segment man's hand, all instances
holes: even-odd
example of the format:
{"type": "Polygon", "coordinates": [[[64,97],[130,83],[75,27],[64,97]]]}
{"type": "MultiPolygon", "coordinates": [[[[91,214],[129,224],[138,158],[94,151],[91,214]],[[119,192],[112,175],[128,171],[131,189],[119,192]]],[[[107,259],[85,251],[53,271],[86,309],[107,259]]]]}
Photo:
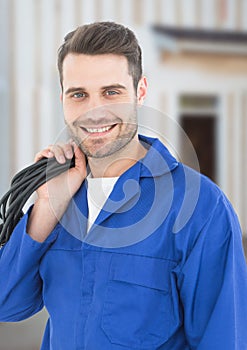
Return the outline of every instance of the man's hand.
{"type": "Polygon", "coordinates": [[[31,213],[28,221],[27,230],[28,234],[36,241],[43,242],[48,236],[64,213],[71,199],[80,187],[86,176],[86,160],[84,155],[78,147],[73,142],[72,144],[56,145],[52,145],[43,150],[36,155],[35,160],[36,162],[44,157],[50,158],[55,157],[58,162],[62,164],[65,163],[66,159],[72,159],[74,153],[75,157],[75,167],[71,168],[67,171],[49,181],[40,187],[37,191],[37,199],[31,213]]]}

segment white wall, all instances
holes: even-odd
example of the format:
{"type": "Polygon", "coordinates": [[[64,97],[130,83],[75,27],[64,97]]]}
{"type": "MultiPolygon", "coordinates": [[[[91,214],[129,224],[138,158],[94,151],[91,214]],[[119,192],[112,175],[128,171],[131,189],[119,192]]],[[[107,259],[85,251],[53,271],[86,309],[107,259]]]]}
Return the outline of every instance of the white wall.
{"type": "Polygon", "coordinates": [[[9,77],[9,60],[8,62],[9,54],[9,43],[8,20],[9,15],[8,8],[8,0],[1,0],[0,5],[0,41],[2,48],[0,58],[0,141],[1,159],[0,186],[0,195],[4,192],[9,182],[10,162],[9,144],[11,143],[10,134],[10,125],[9,121],[10,117],[10,98],[11,100],[9,77]]]}

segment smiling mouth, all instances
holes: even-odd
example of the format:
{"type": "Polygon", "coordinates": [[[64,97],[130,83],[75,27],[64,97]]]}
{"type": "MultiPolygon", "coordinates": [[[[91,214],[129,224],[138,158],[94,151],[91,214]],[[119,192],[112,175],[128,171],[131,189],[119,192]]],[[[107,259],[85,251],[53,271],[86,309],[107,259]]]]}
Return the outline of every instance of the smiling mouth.
{"type": "Polygon", "coordinates": [[[117,124],[112,124],[114,125],[111,125],[99,127],[95,128],[97,127],[81,127],[81,129],[82,129],[88,133],[89,134],[100,134],[105,133],[113,129],[117,124]]]}

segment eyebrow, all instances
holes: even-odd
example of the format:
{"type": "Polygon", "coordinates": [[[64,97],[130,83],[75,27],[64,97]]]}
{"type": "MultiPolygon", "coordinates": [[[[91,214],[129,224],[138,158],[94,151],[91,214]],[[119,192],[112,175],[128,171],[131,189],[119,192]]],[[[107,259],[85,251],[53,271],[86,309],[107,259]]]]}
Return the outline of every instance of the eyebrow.
{"type": "MultiPolygon", "coordinates": [[[[125,89],[127,88],[123,85],[119,84],[111,84],[113,85],[102,86],[100,90],[117,89],[127,90],[125,89]]],[[[67,95],[73,92],[80,91],[86,91],[86,88],[84,87],[70,87],[72,88],[68,88],[65,92],[65,95],[67,95]]]]}
{"type": "Polygon", "coordinates": [[[87,90],[83,87],[73,87],[69,88],[65,91],[65,95],[67,95],[73,92],[79,91],[83,91],[87,90]]]}
{"type": "Polygon", "coordinates": [[[106,86],[105,86],[101,88],[101,90],[114,89],[121,89],[126,90],[126,87],[124,85],[118,84],[114,84],[106,86]]]}

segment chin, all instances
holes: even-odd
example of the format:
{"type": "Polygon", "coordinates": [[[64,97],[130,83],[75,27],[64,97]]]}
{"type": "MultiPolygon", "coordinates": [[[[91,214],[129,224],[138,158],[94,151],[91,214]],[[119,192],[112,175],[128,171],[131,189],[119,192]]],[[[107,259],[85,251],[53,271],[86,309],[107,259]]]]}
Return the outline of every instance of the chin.
{"type": "Polygon", "coordinates": [[[113,141],[110,143],[103,145],[99,147],[95,146],[95,145],[91,147],[81,144],[80,147],[83,152],[87,157],[101,159],[99,158],[104,158],[115,155],[118,156],[119,151],[123,150],[125,147],[131,140],[128,139],[128,142],[125,138],[125,140],[121,140],[113,141]]]}

